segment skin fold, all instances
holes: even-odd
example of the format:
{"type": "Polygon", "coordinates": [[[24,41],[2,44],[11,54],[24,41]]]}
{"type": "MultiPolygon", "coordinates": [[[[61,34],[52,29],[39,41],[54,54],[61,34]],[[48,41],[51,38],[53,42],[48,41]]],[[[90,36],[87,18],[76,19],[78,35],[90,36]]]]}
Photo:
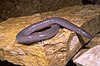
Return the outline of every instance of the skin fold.
{"type": "Polygon", "coordinates": [[[51,38],[57,34],[60,26],[61,26],[67,29],[75,32],[78,33],[78,34],[88,38],[91,39],[93,38],[91,34],[87,32],[83,29],[77,26],[70,22],[65,19],[58,17],[52,17],[54,18],[49,18],[44,20],[31,25],[27,27],[21,31],[17,34],[16,39],[18,43],[27,44],[32,44],[32,43],[44,40],[51,38]],[[43,31],[38,31],[45,28],[49,27],[48,29],[43,31]]]}

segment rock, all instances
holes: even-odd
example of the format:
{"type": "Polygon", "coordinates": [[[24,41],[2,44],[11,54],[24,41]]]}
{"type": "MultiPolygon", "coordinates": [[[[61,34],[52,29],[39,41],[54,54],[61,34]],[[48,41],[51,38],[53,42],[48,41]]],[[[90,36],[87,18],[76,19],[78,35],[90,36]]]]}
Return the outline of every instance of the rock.
{"type": "Polygon", "coordinates": [[[83,37],[77,34],[77,35],[72,31],[68,30],[64,28],[59,29],[59,33],[54,37],[50,39],[35,43],[31,45],[27,46],[28,45],[19,44],[16,40],[16,36],[18,32],[19,32],[26,27],[32,24],[45,19],[45,18],[56,17],[61,17],[66,19],[84,29],[88,32],[90,32],[93,36],[100,31],[99,27],[100,25],[100,18],[99,16],[100,12],[100,8],[96,6],[88,5],[86,6],[81,6],[69,7],[61,9],[57,11],[45,12],[46,13],[37,14],[30,16],[26,16],[14,18],[11,18],[5,21],[0,23],[0,60],[4,61],[5,60],[14,64],[26,66],[65,66],[70,59],[76,54],[83,45],[89,41],[90,41],[90,39],[83,37]]]}
{"type": "Polygon", "coordinates": [[[83,66],[100,66],[100,33],[96,35],[86,47],[89,47],[91,49],[81,49],[73,59],[73,62],[77,64],[78,66],[82,65],[83,66]]]}
{"type": "Polygon", "coordinates": [[[48,11],[52,11],[57,10],[61,8],[71,6],[78,5],[82,4],[80,0],[75,1],[77,0],[69,0],[71,1],[67,0],[4,0],[6,1],[1,0],[0,3],[0,21],[6,20],[6,19],[14,17],[24,16],[28,15],[26,16],[32,15],[36,13],[40,13],[48,11]]]}
{"type": "Polygon", "coordinates": [[[74,60],[75,63],[80,66],[81,65],[81,66],[100,66],[100,45],[98,45],[88,50],[89,50],[82,54],[81,56],[74,60]],[[80,65],[79,64],[80,64],[80,65]]]}

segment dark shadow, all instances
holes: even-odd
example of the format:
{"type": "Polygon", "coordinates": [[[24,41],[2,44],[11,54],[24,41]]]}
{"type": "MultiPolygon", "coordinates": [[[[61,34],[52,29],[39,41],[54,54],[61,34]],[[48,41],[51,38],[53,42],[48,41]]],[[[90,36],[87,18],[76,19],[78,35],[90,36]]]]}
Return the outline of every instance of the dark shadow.
{"type": "Polygon", "coordinates": [[[70,60],[66,66],[78,66],[76,64],[71,61],[73,60],[70,60]]]}
{"type": "Polygon", "coordinates": [[[21,66],[19,65],[15,65],[6,61],[0,61],[0,66],[21,66]]]}
{"type": "Polygon", "coordinates": [[[82,0],[82,4],[84,5],[91,4],[95,4],[95,0],[82,0]]]}

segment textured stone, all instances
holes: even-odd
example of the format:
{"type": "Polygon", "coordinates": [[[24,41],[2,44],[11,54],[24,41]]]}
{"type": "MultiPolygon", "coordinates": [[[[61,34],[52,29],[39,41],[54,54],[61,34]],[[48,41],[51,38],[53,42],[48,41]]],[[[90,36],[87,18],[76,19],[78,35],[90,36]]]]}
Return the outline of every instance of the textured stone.
{"type": "MultiPolygon", "coordinates": [[[[79,64],[83,66],[100,66],[100,45],[98,45],[90,49],[84,53],[76,59],[74,61],[78,66],[79,64]]],[[[99,42],[99,44],[100,44],[100,43],[99,42]]]]}
{"type": "Polygon", "coordinates": [[[12,17],[27,16],[25,15],[29,16],[27,15],[32,15],[36,13],[40,13],[48,11],[52,11],[57,10],[61,8],[71,6],[83,4],[81,2],[81,0],[76,0],[78,1],[74,0],[69,0],[71,1],[67,0],[0,0],[0,21],[5,20],[12,17]]]}
{"type": "Polygon", "coordinates": [[[75,63],[79,66],[81,65],[84,66],[100,66],[100,33],[96,35],[90,42],[86,47],[88,48],[82,49],[80,50],[73,59],[74,63],[75,63]]]}

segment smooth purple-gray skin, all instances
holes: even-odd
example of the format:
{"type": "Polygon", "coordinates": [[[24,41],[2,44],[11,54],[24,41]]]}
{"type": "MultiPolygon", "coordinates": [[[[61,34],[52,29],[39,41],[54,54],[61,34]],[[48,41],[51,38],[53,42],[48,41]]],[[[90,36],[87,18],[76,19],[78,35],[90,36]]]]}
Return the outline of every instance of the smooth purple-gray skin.
{"type": "Polygon", "coordinates": [[[94,38],[92,37],[93,36],[81,28],[66,20],[62,18],[58,17],[52,17],[54,18],[49,18],[44,20],[40,22],[38,22],[27,27],[17,34],[16,39],[19,43],[26,44],[31,44],[35,42],[41,41],[47,39],[48,39],[54,36],[58,33],[59,27],[59,26],[63,26],[65,28],[73,31],[81,35],[90,39],[94,38]],[[49,26],[50,26],[51,26],[51,28],[41,32],[37,32],[35,31],[40,30],[49,26]]]}

